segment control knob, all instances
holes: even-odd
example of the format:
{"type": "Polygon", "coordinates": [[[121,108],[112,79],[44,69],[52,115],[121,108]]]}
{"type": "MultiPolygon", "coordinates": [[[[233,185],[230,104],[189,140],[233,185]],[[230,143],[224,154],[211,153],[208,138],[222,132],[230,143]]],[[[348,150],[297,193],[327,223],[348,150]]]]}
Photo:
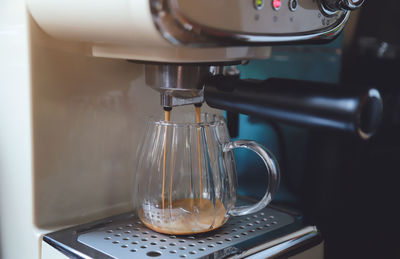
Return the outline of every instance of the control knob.
{"type": "Polygon", "coordinates": [[[334,12],[340,10],[351,10],[349,11],[359,8],[364,2],[364,0],[321,0],[323,8],[331,12],[334,12]]]}

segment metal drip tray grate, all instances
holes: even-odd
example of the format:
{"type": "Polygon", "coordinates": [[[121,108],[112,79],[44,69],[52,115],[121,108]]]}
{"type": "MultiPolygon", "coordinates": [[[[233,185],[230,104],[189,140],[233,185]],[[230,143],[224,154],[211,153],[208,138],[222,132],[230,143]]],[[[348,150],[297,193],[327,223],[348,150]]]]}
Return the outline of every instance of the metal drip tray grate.
{"type": "Polygon", "coordinates": [[[137,217],[133,214],[123,220],[115,221],[111,223],[92,231],[84,233],[79,235],[77,240],[81,243],[113,258],[148,258],[152,257],[167,258],[200,258],[212,254],[217,257],[224,257],[225,255],[237,253],[235,245],[276,230],[290,224],[294,223],[294,217],[282,212],[268,208],[250,216],[238,217],[231,217],[229,221],[222,227],[212,232],[190,236],[177,236],[160,234],[149,229],[143,225],[137,217]]]}
{"type": "MultiPolygon", "coordinates": [[[[153,231],[144,226],[134,213],[126,213],[47,234],[43,237],[43,241],[71,258],[117,258],[121,259],[130,258],[225,258],[229,257],[240,258],[253,255],[259,258],[268,258],[272,256],[280,256],[298,251],[322,242],[320,235],[315,227],[302,225],[300,218],[274,208],[269,207],[249,216],[237,217],[231,217],[225,225],[211,232],[189,236],[177,236],[161,234],[153,231]]],[[[241,203],[248,204],[242,199],[241,203]]]]}

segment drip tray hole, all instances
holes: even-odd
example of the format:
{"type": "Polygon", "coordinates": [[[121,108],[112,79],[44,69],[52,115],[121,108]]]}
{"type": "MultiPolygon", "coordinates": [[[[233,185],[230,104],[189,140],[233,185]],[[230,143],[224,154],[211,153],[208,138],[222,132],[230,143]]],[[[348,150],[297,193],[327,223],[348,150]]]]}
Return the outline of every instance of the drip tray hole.
{"type": "Polygon", "coordinates": [[[151,252],[147,252],[146,255],[150,257],[157,257],[162,255],[162,253],[157,251],[149,251],[151,252]]]}

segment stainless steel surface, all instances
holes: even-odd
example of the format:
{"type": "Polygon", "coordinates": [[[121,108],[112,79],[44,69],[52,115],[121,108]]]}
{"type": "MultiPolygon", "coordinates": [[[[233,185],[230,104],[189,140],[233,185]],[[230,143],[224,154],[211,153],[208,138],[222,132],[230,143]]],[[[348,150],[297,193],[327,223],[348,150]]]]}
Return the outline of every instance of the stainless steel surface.
{"type": "Polygon", "coordinates": [[[287,42],[325,40],[334,39],[342,30],[349,16],[350,11],[337,11],[332,15],[328,12],[323,12],[320,1],[307,0],[301,2],[294,12],[290,10],[287,3],[283,4],[282,10],[276,11],[269,4],[263,6],[262,10],[258,10],[250,1],[223,1],[218,4],[214,2],[204,1],[156,0],[149,0],[154,24],[164,38],[173,44],[195,47],[216,46],[229,46],[264,45],[287,42]],[[207,19],[202,16],[197,16],[198,10],[197,5],[205,10],[199,13],[214,12],[207,17],[216,19],[207,19]],[[233,10],[237,13],[218,15],[218,12],[230,12],[226,10],[233,10]],[[242,20],[242,24],[234,21],[242,16],[250,17],[242,20]],[[190,5],[195,6],[191,10],[190,5]]]}
{"type": "Polygon", "coordinates": [[[145,65],[145,80],[146,84],[161,93],[161,105],[165,107],[171,107],[175,106],[199,103],[203,103],[203,86],[205,81],[211,74],[211,70],[212,66],[208,65],[202,65],[190,64],[184,65],[174,64],[153,63],[145,65]]]}
{"type": "Polygon", "coordinates": [[[160,102],[161,106],[166,107],[172,107],[186,105],[201,103],[205,102],[204,101],[204,97],[202,91],[198,96],[191,98],[185,98],[173,97],[173,96],[162,93],[161,92],[160,98],[161,96],[160,102]]]}
{"type": "Polygon", "coordinates": [[[354,10],[360,7],[364,2],[364,0],[322,0],[322,3],[323,7],[329,10],[334,12],[340,10],[354,10]]]}
{"type": "Polygon", "coordinates": [[[298,4],[298,0],[289,0],[288,7],[289,5],[289,10],[293,12],[296,11],[298,4]]]}
{"type": "Polygon", "coordinates": [[[314,245],[315,240],[321,241],[318,232],[315,227],[303,227],[297,217],[272,208],[266,208],[259,212],[245,217],[234,217],[219,229],[208,233],[190,236],[174,236],[157,233],[145,227],[133,213],[128,213],[52,233],[45,236],[43,240],[71,258],[148,258],[152,257],[167,258],[225,258],[231,256],[238,258],[268,250],[270,255],[279,255],[302,248],[305,244],[314,245]]]}
{"type": "MultiPolygon", "coordinates": [[[[275,257],[279,256],[283,256],[289,252],[295,252],[293,251],[300,248],[300,247],[305,245],[307,239],[309,241],[319,235],[315,226],[308,226],[294,232],[278,238],[272,241],[264,243],[258,246],[252,248],[246,251],[241,254],[233,256],[229,258],[236,259],[240,258],[257,259],[275,257]]],[[[310,245],[313,246],[314,244],[310,245]]]]}
{"type": "Polygon", "coordinates": [[[341,3],[342,8],[346,10],[354,10],[360,7],[364,2],[364,0],[342,0],[341,3]]]}
{"type": "MultiPolygon", "coordinates": [[[[83,234],[78,237],[78,241],[103,253],[118,258],[130,258],[134,256],[141,258],[152,257],[157,254],[161,258],[197,258],[222,251],[237,244],[277,229],[294,222],[293,217],[276,211],[269,210],[265,210],[249,217],[233,218],[222,228],[211,233],[193,236],[170,236],[157,233],[146,228],[136,217],[121,221],[116,224],[98,229],[89,233],[83,234]]],[[[233,248],[224,253],[238,252],[239,250],[233,248]]]]}

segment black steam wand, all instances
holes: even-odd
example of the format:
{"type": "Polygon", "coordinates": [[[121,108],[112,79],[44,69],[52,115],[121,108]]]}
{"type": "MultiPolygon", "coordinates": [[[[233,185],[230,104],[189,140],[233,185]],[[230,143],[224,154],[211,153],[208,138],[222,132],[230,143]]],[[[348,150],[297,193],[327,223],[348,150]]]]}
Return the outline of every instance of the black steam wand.
{"type": "Polygon", "coordinates": [[[208,80],[204,88],[204,99],[210,107],[226,110],[232,112],[247,114],[267,119],[299,126],[343,131],[350,132],[359,136],[363,139],[367,139],[374,135],[382,119],[383,107],[382,101],[379,91],[373,88],[348,87],[341,85],[307,81],[271,78],[263,81],[259,80],[246,80],[240,79],[236,76],[222,75],[215,75],[208,80]]]}

